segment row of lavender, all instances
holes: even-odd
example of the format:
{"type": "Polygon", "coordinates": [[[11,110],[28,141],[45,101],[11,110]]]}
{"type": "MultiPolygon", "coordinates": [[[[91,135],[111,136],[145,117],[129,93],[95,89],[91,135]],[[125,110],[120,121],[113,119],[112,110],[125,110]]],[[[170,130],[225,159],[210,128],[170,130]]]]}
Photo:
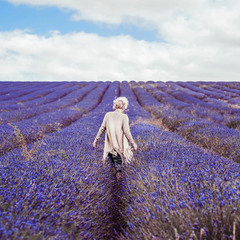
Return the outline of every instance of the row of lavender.
{"type": "Polygon", "coordinates": [[[167,131],[163,131],[155,127],[144,124],[136,124],[133,130],[133,134],[138,137],[138,152],[136,155],[136,160],[126,169],[126,184],[128,185],[127,192],[131,200],[124,214],[125,217],[129,223],[130,228],[125,231],[126,239],[236,239],[240,238],[240,233],[239,229],[240,225],[240,200],[239,184],[240,176],[239,172],[240,168],[239,164],[211,153],[206,152],[184,140],[177,134],[167,131]]]}
{"type": "MultiPolygon", "coordinates": [[[[96,87],[96,83],[92,82],[88,83],[84,82],[78,83],[40,83],[31,83],[31,85],[24,83],[16,83],[15,85],[8,83],[2,83],[2,89],[0,97],[1,101],[0,119],[2,136],[1,146],[2,152],[8,151],[17,145],[14,139],[13,128],[6,123],[13,122],[19,122],[18,127],[23,131],[34,125],[34,131],[29,131],[24,134],[29,134],[28,142],[32,141],[35,134],[40,128],[43,132],[55,130],[70,124],[81,116],[85,109],[81,108],[81,101],[89,91],[96,87]],[[57,113],[59,110],[67,112],[65,116],[69,116],[64,119],[60,119],[57,113]],[[75,104],[79,102],[80,100],[80,104],[75,104]],[[70,109],[71,111],[64,111],[70,109]]],[[[149,92],[165,106],[170,106],[170,109],[185,110],[186,115],[197,119],[196,116],[202,118],[206,117],[219,122],[227,115],[221,115],[224,112],[238,115],[233,118],[225,118],[229,126],[238,127],[239,120],[239,109],[235,108],[231,108],[224,102],[219,100],[237,101],[239,98],[237,94],[238,88],[238,83],[206,83],[204,84],[191,82],[185,83],[159,82],[152,84],[143,84],[143,87],[149,92]],[[218,88],[223,87],[222,93],[218,88]],[[203,85],[205,89],[199,87],[203,85]],[[226,89],[225,85],[229,86],[226,89]]],[[[59,115],[64,116],[61,112],[59,115]]],[[[228,153],[223,156],[227,156],[228,153]]]]}
{"type": "MultiPolygon", "coordinates": [[[[85,88],[81,85],[74,85],[66,88],[62,86],[55,88],[53,93],[42,96],[37,93],[38,92],[44,93],[45,88],[33,92],[31,95],[33,94],[35,95],[35,99],[28,98],[29,94],[24,96],[25,100],[19,101],[19,98],[15,99],[15,103],[13,104],[19,105],[17,109],[7,109],[10,111],[2,111],[0,114],[1,124],[5,124],[9,122],[16,122],[36,116],[45,113],[60,109],[65,108],[74,104],[80,101],[84,96],[84,91],[82,90],[92,85],[92,87],[96,86],[96,82],[94,85],[92,84],[85,85],[85,88]]],[[[7,101],[2,101],[1,108],[5,107],[6,108],[10,108],[13,106],[7,101]]],[[[85,90],[85,95],[87,92],[85,90]]]]}
{"type": "Polygon", "coordinates": [[[159,82],[152,84],[142,84],[143,87],[162,103],[166,105],[177,109],[186,111],[186,112],[195,116],[208,119],[219,123],[224,124],[230,127],[239,129],[240,125],[240,119],[239,115],[240,111],[240,87],[238,83],[225,83],[225,85],[218,83],[210,84],[209,82],[202,84],[195,82],[175,82],[177,83],[169,82],[165,83],[159,82]]]}
{"type": "MultiPolygon", "coordinates": [[[[99,104],[95,109],[65,128],[50,134],[44,139],[44,143],[27,163],[21,149],[15,149],[1,157],[1,190],[2,202],[0,231],[2,239],[26,237],[67,239],[108,239],[113,236],[124,239],[153,239],[157,236],[161,239],[192,238],[201,236],[210,239],[230,238],[233,233],[236,237],[240,237],[238,216],[239,202],[239,165],[229,160],[222,158],[214,154],[206,153],[199,148],[187,142],[181,137],[169,131],[165,132],[150,125],[142,123],[133,125],[132,134],[138,145],[138,151],[132,164],[124,167],[124,178],[122,182],[117,184],[111,174],[108,163],[104,166],[101,162],[103,143],[103,138],[99,143],[99,147],[96,152],[91,149],[92,142],[102,121],[104,114],[112,109],[112,102],[115,96],[123,95],[129,99],[130,103],[128,115],[131,123],[137,120],[141,122],[150,117],[149,113],[140,106],[128,84],[124,82],[110,84],[99,104]]],[[[31,149],[32,143],[27,148],[31,149]]]]}
{"type": "MultiPolygon", "coordinates": [[[[148,111],[153,114],[156,118],[161,119],[162,125],[168,128],[169,130],[174,131],[186,138],[195,144],[208,149],[215,152],[220,155],[226,157],[233,159],[237,162],[240,162],[240,133],[239,131],[206,119],[203,119],[194,115],[176,108],[169,107],[165,104],[159,101],[155,94],[151,94],[137,83],[131,83],[131,87],[137,98],[142,107],[143,107],[148,111]]],[[[190,95],[186,96],[189,97],[190,95]]]]}
{"type": "MultiPolygon", "coordinates": [[[[35,87],[30,85],[30,84],[23,89],[20,88],[14,91],[9,92],[4,94],[4,96],[1,96],[1,103],[0,112],[6,112],[24,109],[29,109],[33,107],[39,106],[57,101],[68,94],[77,89],[85,86],[88,84],[74,83],[76,84],[70,83],[62,83],[57,85],[53,83],[47,86],[43,85],[39,85],[35,87]],[[29,91],[25,90],[29,88],[29,91]]],[[[9,116],[14,119],[11,115],[9,116]]]]}
{"type": "MultiPolygon", "coordinates": [[[[12,126],[17,126],[25,137],[27,144],[39,138],[43,134],[61,129],[69,125],[73,122],[77,120],[85,114],[95,108],[101,100],[102,97],[106,89],[109,85],[109,83],[88,83],[83,86],[74,84],[73,86],[69,86],[65,89],[62,85],[60,87],[54,88],[54,92],[43,97],[28,101],[28,105],[32,107],[8,111],[10,112],[1,112],[0,117],[2,124],[0,125],[1,135],[1,154],[14,148],[19,146],[12,126]],[[34,104],[38,102],[38,105],[34,104]]],[[[42,91],[40,89],[36,92],[42,91]]]]}
{"type": "MultiPolygon", "coordinates": [[[[240,109],[238,109],[240,100],[238,83],[227,83],[228,88],[224,87],[222,82],[213,84],[208,83],[202,84],[194,82],[179,82],[175,83],[171,82],[162,83],[162,82],[153,83],[153,84],[145,83],[143,85],[146,90],[154,94],[158,100],[177,109],[194,110],[193,107],[203,107],[198,110],[199,115],[201,111],[205,109],[209,109],[215,113],[215,119],[216,117],[216,111],[219,111],[227,113],[238,114],[240,109]],[[207,86],[209,85],[215,87],[215,88],[207,86]],[[222,89],[222,91],[219,89],[222,85],[222,89]]],[[[30,90],[28,86],[22,89],[16,84],[18,88],[14,91],[11,87],[11,92],[7,91],[6,86],[4,87],[2,82],[2,88],[6,90],[1,93],[4,94],[0,100],[2,102],[0,111],[7,111],[15,109],[29,108],[30,107],[43,104],[42,99],[44,99],[45,103],[56,100],[75,89],[71,87],[68,92],[59,90],[70,86],[77,85],[79,87],[84,85],[84,83],[67,83],[59,85],[54,88],[56,83],[51,85],[44,83],[43,86],[34,86],[35,82],[30,90]],[[38,99],[46,95],[46,98],[38,99]],[[55,95],[57,91],[58,96],[55,95]],[[36,100],[32,102],[33,98],[36,100]]],[[[28,114],[27,113],[18,117],[21,119],[26,115],[30,118],[32,113],[28,114]]],[[[18,121],[12,116],[5,115],[13,121],[18,121]]],[[[49,109],[44,110],[49,112],[49,109]]],[[[219,121],[224,119],[222,117],[219,121]]]]}
{"type": "MultiPolygon", "coordinates": [[[[50,133],[42,139],[43,143],[29,161],[26,161],[25,153],[20,149],[15,149],[7,153],[1,157],[1,198],[0,235],[1,239],[14,239],[25,238],[48,239],[52,237],[59,239],[88,239],[99,238],[113,234],[111,223],[110,214],[112,177],[109,173],[108,169],[108,165],[99,164],[102,153],[98,151],[92,151],[92,145],[93,139],[102,120],[104,112],[111,110],[114,97],[119,95],[119,83],[113,83],[107,89],[99,105],[92,111],[65,128],[56,132],[50,133]]],[[[93,97],[84,103],[86,107],[94,101],[93,97]]],[[[29,150],[33,148],[34,142],[28,145],[29,150]]],[[[66,115],[64,112],[62,118],[66,115]]],[[[106,87],[105,84],[101,87],[106,87]]]]}
{"type": "MultiPolygon", "coordinates": [[[[132,132],[138,143],[138,152],[133,163],[126,170],[126,180],[128,199],[131,199],[123,214],[127,222],[129,223],[125,233],[124,239],[153,239],[157,237],[161,239],[221,239],[223,238],[230,239],[234,236],[237,240],[240,236],[240,231],[236,231],[236,227],[240,226],[239,211],[240,203],[239,199],[240,194],[239,190],[240,168],[239,164],[209,152],[207,152],[186,141],[181,137],[175,133],[164,131],[148,124],[137,123],[133,128],[132,132]]],[[[155,104],[160,107],[147,93],[142,91],[143,95],[139,96],[139,92],[133,89],[136,99],[132,98],[137,112],[141,109],[139,105],[145,102],[146,105],[155,104]]]]}
{"type": "Polygon", "coordinates": [[[31,97],[32,92],[36,91],[38,89],[43,87],[44,88],[49,87],[51,88],[59,86],[64,86],[64,84],[62,83],[50,83],[30,82],[32,83],[26,82],[1,82],[0,99],[2,101],[7,101],[14,102],[14,99],[23,97],[23,100],[25,100],[25,95],[30,95],[31,97]]]}
{"type": "MultiPolygon", "coordinates": [[[[152,93],[162,102],[178,109],[187,109],[195,106],[209,108],[212,110],[224,111],[227,113],[239,113],[239,109],[233,109],[239,107],[240,97],[238,83],[212,83],[206,82],[205,84],[201,84],[198,82],[175,82],[177,83],[170,82],[162,83],[164,82],[150,83],[152,82],[145,83],[139,82],[148,91],[152,93]],[[222,86],[227,84],[228,88],[222,86]],[[222,90],[218,90],[222,88],[222,90]]],[[[39,105],[57,100],[75,89],[71,87],[76,86],[80,87],[86,85],[87,83],[82,82],[78,83],[61,83],[60,85],[55,83],[37,83],[31,83],[31,87],[29,84],[23,88],[19,88],[19,83],[16,83],[15,92],[12,85],[8,91],[2,82],[1,87],[6,90],[0,92],[0,97],[1,105],[0,111],[7,111],[15,109],[29,108],[35,105],[39,105]],[[68,91],[58,91],[69,88],[68,91]],[[46,99],[41,97],[46,96],[46,99]],[[1,96],[2,92],[3,96],[1,96]]]]}

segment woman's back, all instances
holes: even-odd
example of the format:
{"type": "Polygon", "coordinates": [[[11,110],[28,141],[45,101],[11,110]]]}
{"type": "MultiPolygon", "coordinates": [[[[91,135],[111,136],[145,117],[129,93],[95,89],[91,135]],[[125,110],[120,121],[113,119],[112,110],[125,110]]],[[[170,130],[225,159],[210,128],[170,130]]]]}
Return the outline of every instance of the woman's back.
{"type": "Polygon", "coordinates": [[[130,162],[133,155],[129,143],[133,146],[133,147],[136,152],[137,146],[132,137],[129,126],[129,120],[128,115],[124,113],[125,106],[128,104],[123,103],[122,96],[114,101],[115,111],[107,112],[105,115],[101,126],[94,141],[93,146],[96,147],[98,141],[106,130],[105,137],[105,141],[103,158],[104,162],[109,153],[115,154],[119,154],[123,160],[124,156],[127,162],[130,162]],[[116,108],[116,106],[121,106],[121,108],[116,108]]]}

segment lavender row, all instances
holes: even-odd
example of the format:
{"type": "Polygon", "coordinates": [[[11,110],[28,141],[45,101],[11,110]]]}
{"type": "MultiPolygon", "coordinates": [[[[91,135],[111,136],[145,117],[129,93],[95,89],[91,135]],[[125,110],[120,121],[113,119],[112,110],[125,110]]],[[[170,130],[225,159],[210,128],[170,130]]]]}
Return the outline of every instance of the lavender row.
{"type": "MultiPolygon", "coordinates": [[[[227,126],[233,128],[237,129],[240,127],[239,116],[240,109],[234,107],[225,102],[212,98],[202,96],[204,101],[200,101],[200,100],[193,97],[193,93],[189,92],[183,92],[173,93],[173,96],[169,94],[175,91],[169,89],[169,83],[168,86],[162,83],[158,83],[157,86],[164,90],[162,91],[155,87],[150,84],[145,84],[141,85],[157,99],[162,103],[170,107],[173,107],[180,110],[183,110],[190,114],[198,117],[207,119],[227,126]]],[[[185,83],[184,86],[187,86],[191,83],[185,83]]]]}
{"type": "Polygon", "coordinates": [[[169,108],[164,105],[156,100],[153,96],[142,88],[136,86],[133,90],[137,97],[139,102],[146,110],[150,112],[158,118],[161,119],[163,125],[168,128],[172,131],[175,131],[189,140],[198,145],[214,151],[222,156],[229,157],[233,159],[238,162],[240,162],[240,132],[236,130],[205,120],[198,118],[184,112],[174,109],[169,108]]]}
{"type": "Polygon", "coordinates": [[[0,97],[0,101],[3,101],[12,100],[16,98],[24,96],[31,93],[31,92],[36,90],[40,87],[47,87],[45,86],[49,84],[48,83],[44,83],[34,82],[30,84],[28,83],[19,87],[17,83],[15,88],[11,88],[11,91],[4,95],[1,95],[0,97]]]}
{"type": "Polygon", "coordinates": [[[224,93],[232,97],[232,98],[236,97],[239,97],[240,93],[240,91],[238,89],[234,89],[232,88],[233,84],[228,84],[225,86],[221,84],[217,83],[213,83],[215,84],[212,84],[212,87],[215,89],[217,89],[217,92],[219,90],[224,93]]]}
{"type": "Polygon", "coordinates": [[[199,92],[198,93],[198,97],[197,97],[193,95],[189,94],[189,90],[182,88],[182,90],[175,90],[178,88],[173,89],[171,88],[171,84],[167,84],[167,86],[163,86],[162,87],[163,83],[158,83],[157,86],[161,91],[162,89],[171,95],[175,98],[188,104],[189,107],[194,106],[199,106],[205,108],[209,108],[210,110],[214,110],[223,111],[229,114],[238,114],[240,113],[240,109],[229,108],[229,104],[225,102],[219,100],[215,98],[206,97],[203,93],[199,92]]]}
{"type": "MultiPolygon", "coordinates": [[[[100,87],[94,88],[97,86],[91,85],[87,86],[82,97],[83,99],[79,102],[69,107],[46,113],[37,116],[29,119],[24,120],[12,125],[17,127],[25,137],[27,143],[34,141],[41,137],[39,135],[45,134],[51,132],[57,131],[71,124],[77,120],[97,106],[107,86],[106,84],[100,84],[100,87]]],[[[13,130],[13,127],[8,125],[4,125],[0,127],[2,131],[1,142],[1,152],[3,153],[12,149],[12,148],[19,147],[18,140],[13,130]]]]}
{"type": "Polygon", "coordinates": [[[127,113],[130,119],[133,121],[137,120],[139,117],[146,118],[150,118],[151,116],[148,112],[141,107],[138,102],[135,95],[134,94],[131,89],[128,82],[125,81],[121,83],[121,96],[126,96],[129,102],[129,106],[127,110],[127,113]]]}
{"type": "MultiPolygon", "coordinates": [[[[212,91],[203,90],[203,89],[199,87],[195,87],[196,83],[190,82],[192,83],[184,83],[181,82],[178,84],[182,85],[187,88],[192,90],[205,93],[208,97],[203,100],[210,102],[208,103],[214,104],[214,108],[212,109],[204,108],[197,106],[193,106],[192,112],[193,111],[194,111],[197,116],[210,119],[211,120],[225,125],[231,128],[238,129],[239,131],[240,127],[240,121],[239,117],[240,105],[240,97],[234,98],[230,98],[226,100],[221,101],[222,96],[218,96],[218,94],[212,91]],[[232,113],[236,115],[232,115],[229,113],[232,113]]],[[[233,83],[229,86],[234,86],[238,83],[233,83]]],[[[217,84],[221,86],[221,81],[217,84]]],[[[190,108],[188,112],[191,112],[190,108]]]]}
{"type": "Polygon", "coordinates": [[[105,235],[110,227],[108,203],[111,199],[106,196],[111,194],[111,179],[109,175],[104,174],[108,169],[106,165],[105,169],[94,161],[95,156],[89,153],[89,148],[88,144],[83,144],[80,134],[79,137],[71,140],[70,144],[76,146],[71,152],[65,150],[69,143],[66,140],[64,149],[55,143],[62,139],[51,141],[49,148],[42,152],[37,156],[33,156],[30,161],[26,161],[25,156],[20,152],[16,150],[5,156],[0,159],[1,184],[0,235],[2,239],[12,239],[29,238],[46,239],[54,237],[58,239],[94,239],[99,238],[105,235]],[[75,150],[75,155],[69,156],[74,153],[75,150]]]}
{"type": "MultiPolygon", "coordinates": [[[[119,96],[119,83],[112,83],[107,89],[101,99],[101,103],[92,111],[88,114],[67,127],[57,132],[49,134],[40,148],[38,152],[34,155],[30,165],[27,169],[20,149],[16,149],[8,153],[2,157],[2,163],[6,164],[7,171],[4,171],[3,177],[7,179],[14,177],[13,182],[17,181],[18,185],[5,184],[3,193],[4,201],[4,206],[10,206],[5,209],[1,226],[5,236],[13,236],[20,237],[24,235],[34,237],[41,233],[40,237],[45,238],[54,237],[60,239],[99,239],[103,237],[107,238],[113,235],[111,221],[112,214],[111,210],[112,198],[112,177],[110,174],[108,166],[100,164],[100,161],[102,153],[98,151],[92,151],[92,142],[104,116],[104,112],[112,109],[112,102],[116,96],[119,96]],[[20,190],[27,193],[28,197],[27,202],[20,190]],[[19,217],[13,213],[20,210],[19,217]],[[26,178],[21,178],[20,172],[26,178]],[[25,212],[21,210],[25,205],[25,212]],[[13,228],[7,228],[10,224],[13,228]],[[34,189],[31,188],[34,182],[34,189]],[[47,153],[51,153],[50,158],[47,153]],[[13,161],[13,165],[9,163],[13,161]]],[[[94,98],[85,103],[89,104],[94,98]]],[[[28,146],[30,150],[33,144],[28,146]]]]}
{"type": "MultiPolygon", "coordinates": [[[[220,103],[224,103],[225,100],[228,104],[225,106],[227,106],[230,104],[239,104],[240,100],[240,90],[237,97],[237,95],[232,96],[228,96],[226,93],[226,91],[221,92],[217,91],[213,88],[209,90],[208,90],[205,88],[206,84],[201,84],[193,82],[187,83],[179,82],[178,84],[188,89],[194,90],[195,91],[204,93],[205,95],[209,97],[208,99],[210,102],[213,98],[214,99],[220,103]]],[[[232,87],[236,87],[235,84],[237,83],[233,83],[228,87],[231,87],[232,90],[232,87]]],[[[217,86],[220,86],[221,81],[218,84],[217,82],[217,86]]]]}
{"type": "MultiPolygon", "coordinates": [[[[179,82],[173,83],[175,82],[168,82],[164,83],[166,84],[168,88],[172,90],[173,92],[176,91],[180,94],[182,92],[187,95],[189,95],[195,98],[193,99],[196,101],[206,98],[205,94],[202,93],[197,91],[198,92],[194,91],[193,91],[180,85],[180,84],[177,83],[179,82]]],[[[163,83],[160,83],[158,84],[159,88],[163,87],[163,83]]]]}
{"type": "MultiPolygon", "coordinates": [[[[153,95],[157,100],[166,105],[169,106],[179,109],[183,109],[185,106],[185,108],[190,106],[189,104],[179,100],[175,98],[166,92],[167,88],[166,86],[160,88],[163,90],[161,90],[149,84],[144,84],[144,89],[145,89],[153,95]]],[[[159,83],[158,84],[159,86],[159,83]]]]}
{"type": "MultiPolygon", "coordinates": [[[[161,99],[161,95],[159,95],[158,93],[158,89],[160,89],[160,94],[162,93],[161,90],[162,91],[168,94],[168,100],[170,100],[170,105],[171,103],[171,99],[169,99],[169,97],[174,99],[173,102],[175,101],[175,107],[179,108],[178,106],[180,106],[180,108],[187,108],[185,109],[192,108],[193,105],[197,105],[205,107],[213,107],[210,105],[211,106],[207,106],[209,105],[201,100],[205,98],[205,95],[201,93],[198,93],[194,95],[192,92],[185,90],[178,88],[180,87],[175,87],[176,84],[167,83],[165,84],[161,83],[157,83],[156,86],[156,88],[152,89],[155,95],[158,96],[159,99],[161,99]]],[[[148,87],[148,91],[152,91],[149,89],[148,87]]],[[[162,100],[165,101],[166,103],[166,100],[162,100]]]]}
{"type": "Polygon", "coordinates": [[[56,92],[56,95],[62,94],[60,95],[66,94],[56,101],[52,102],[42,105],[37,106],[37,107],[33,106],[33,108],[26,109],[14,110],[10,112],[1,112],[0,115],[0,121],[3,125],[9,122],[16,122],[36,116],[44,113],[53,111],[57,109],[61,109],[72,105],[79,101],[90,91],[95,87],[97,86],[96,83],[92,83],[94,84],[89,84],[85,87],[79,86],[73,86],[62,91],[61,90],[56,92]]]}
{"type": "MultiPolygon", "coordinates": [[[[0,82],[1,89],[0,90],[0,95],[6,95],[12,92],[18,91],[20,89],[24,88],[29,87],[29,82],[0,82]]],[[[33,84],[37,84],[39,83],[35,83],[33,84]]]]}
{"type": "MultiPolygon", "coordinates": [[[[210,119],[215,122],[223,123],[223,120],[226,124],[227,120],[224,119],[229,119],[229,115],[223,115],[222,112],[225,107],[225,110],[229,111],[229,109],[226,105],[222,106],[220,105],[218,101],[215,103],[209,104],[211,103],[205,103],[195,99],[193,96],[189,95],[183,95],[182,93],[178,94],[185,97],[184,98],[185,102],[173,97],[173,96],[156,88],[149,84],[144,84],[144,89],[145,89],[149,92],[159,101],[167,106],[172,107],[173,107],[179,110],[183,110],[190,114],[196,115],[197,117],[206,118],[210,119]],[[215,109],[219,109],[221,111],[219,111],[215,109]]],[[[164,90],[168,87],[161,87],[162,90],[164,90]]]]}
{"type": "MultiPolygon", "coordinates": [[[[207,96],[211,98],[221,99],[226,100],[226,95],[217,93],[214,91],[207,90],[201,87],[202,86],[198,83],[192,82],[183,83],[185,82],[180,82],[177,84],[181,85],[181,86],[196,92],[202,93],[207,96]]],[[[228,97],[227,99],[229,99],[228,97]]]]}
{"type": "MultiPolygon", "coordinates": [[[[182,100],[186,99],[186,102],[195,104],[201,106],[205,107],[209,107],[211,109],[216,109],[220,111],[224,110],[225,111],[231,113],[239,113],[239,110],[235,110],[231,108],[229,108],[229,103],[222,101],[223,100],[227,100],[230,101],[232,100],[234,96],[227,96],[226,94],[222,93],[217,95],[215,90],[205,92],[205,90],[201,91],[201,89],[195,89],[198,95],[199,93],[198,99],[192,98],[193,94],[189,93],[188,95],[189,89],[187,88],[190,84],[191,87],[191,83],[179,83],[174,85],[179,85],[183,86],[181,91],[187,96],[181,95],[181,92],[175,96],[174,94],[174,96],[178,98],[182,98],[182,100]],[[220,100],[218,99],[223,99],[221,100],[220,100]]],[[[161,82],[158,86],[158,87],[162,86],[161,82]]]]}
{"type": "MultiPolygon", "coordinates": [[[[71,84],[67,83],[63,84],[63,82],[59,87],[59,83],[55,88],[53,83],[52,85],[51,83],[50,87],[37,88],[36,91],[32,91],[32,92],[28,94],[18,98],[5,101],[2,102],[0,107],[0,111],[8,111],[20,109],[27,108],[31,107],[35,105],[41,105],[44,100],[47,101],[45,100],[54,101],[48,98],[57,94],[53,92],[63,89],[76,85],[86,86],[85,85],[87,84],[71,84]]],[[[58,99],[55,95],[55,100],[58,99]]]]}
{"type": "Polygon", "coordinates": [[[26,108],[32,108],[37,106],[46,104],[59,101],[62,98],[66,96],[76,90],[76,89],[84,87],[88,85],[88,83],[83,84],[79,84],[67,83],[66,84],[59,86],[54,89],[54,92],[49,94],[44,97],[39,98],[26,102],[24,102],[23,107],[26,108]]]}
{"type": "Polygon", "coordinates": [[[128,198],[130,202],[123,215],[129,226],[125,231],[124,239],[212,239],[231,238],[234,232],[237,240],[240,236],[240,230],[235,231],[240,224],[238,221],[240,203],[239,199],[240,168],[239,164],[205,151],[185,141],[179,136],[171,132],[164,132],[155,127],[144,124],[136,124],[133,129],[133,134],[138,140],[138,151],[135,157],[135,161],[126,169],[126,179],[128,198]]]}
{"type": "Polygon", "coordinates": [[[3,95],[9,93],[11,90],[16,88],[17,85],[19,87],[24,85],[27,83],[23,82],[0,82],[1,89],[0,90],[0,95],[3,95]]]}
{"type": "MultiPolygon", "coordinates": [[[[192,82],[190,83],[204,90],[216,92],[218,95],[219,93],[220,98],[224,98],[223,99],[231,97],[231,98],[238,97],[239,97],[240,93],[239,91],[239,87],[237,82],[200,82],[192,82]]],[[[188,88],[188,83],[184,83],[182,82],[179,84],[187,86],[188,88]]]]}

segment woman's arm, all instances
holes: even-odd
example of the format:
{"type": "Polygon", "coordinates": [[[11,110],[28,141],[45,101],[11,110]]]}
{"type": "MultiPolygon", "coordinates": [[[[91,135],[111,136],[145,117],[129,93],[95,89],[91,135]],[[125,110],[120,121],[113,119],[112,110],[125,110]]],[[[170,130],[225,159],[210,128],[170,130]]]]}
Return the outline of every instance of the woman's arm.
{"type": "Polygon", "coordinates": [[[103,121],[100,128],[99,129],[99,130],[95,139],[93,143],[93,147],[96,147],[99,139],[100,139],[104,132],[105,132],[106,128],[106,122],[107,114],[105,114],[103,121]]]}
{"type": "Polygon", "coordinates": [[[129,124],[129,120],[128,115],[124,115],[123,127],[123,131],[127,138],[130,143],[130,145],[131,143],[135,151],[137,149],[137,145],[133,139],[132,135],[131,134],[129,124]]]}

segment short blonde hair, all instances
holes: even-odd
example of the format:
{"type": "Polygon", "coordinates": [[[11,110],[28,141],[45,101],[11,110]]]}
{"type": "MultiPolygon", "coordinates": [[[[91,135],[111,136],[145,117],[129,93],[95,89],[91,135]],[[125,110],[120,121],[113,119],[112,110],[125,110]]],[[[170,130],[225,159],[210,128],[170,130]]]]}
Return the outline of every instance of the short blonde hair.
{"type": "Polygon", "coordinates": [[[113,102],[113,109],[127,109],[128,105],[128,99],[125,97],[120,97],[116,98],[113,102]]]}

